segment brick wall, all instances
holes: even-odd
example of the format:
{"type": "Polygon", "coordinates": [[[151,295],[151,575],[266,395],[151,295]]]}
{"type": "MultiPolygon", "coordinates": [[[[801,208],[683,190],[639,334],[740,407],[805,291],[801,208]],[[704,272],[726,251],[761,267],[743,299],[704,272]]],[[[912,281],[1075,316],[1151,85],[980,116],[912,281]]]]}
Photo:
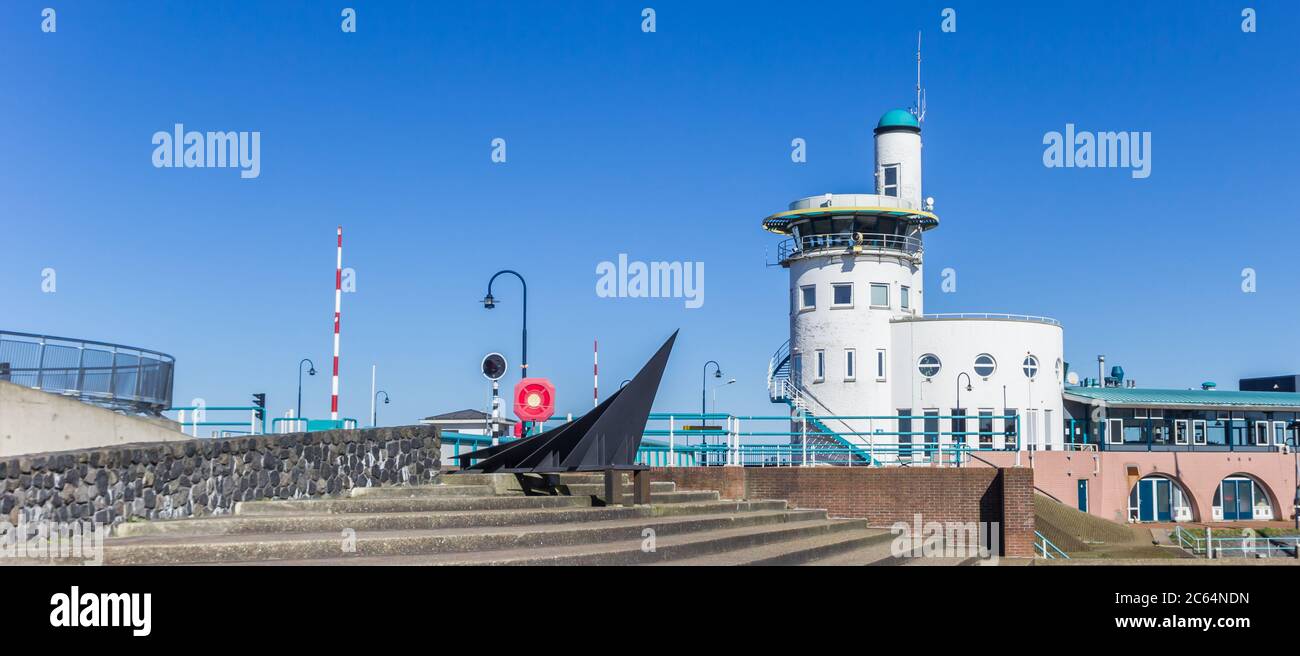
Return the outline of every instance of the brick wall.
{"type": "Polygon", "coordinates": [[[919,514],[922,522],[997,522],[1001,528],[1002,554],[1007,556],[1026,557],[1033,556],[1033,472],[1027,468],[895,468],[807,467],[753,468],[729,467],[678,467],[652,469],[652,480],[675,482],[680,489],[717,490],[724,498],[785,499],[795,507],[825,509],[832,517],[864,518],[874,526],[888,527],[899,521],[911,525],[919,514]]]}

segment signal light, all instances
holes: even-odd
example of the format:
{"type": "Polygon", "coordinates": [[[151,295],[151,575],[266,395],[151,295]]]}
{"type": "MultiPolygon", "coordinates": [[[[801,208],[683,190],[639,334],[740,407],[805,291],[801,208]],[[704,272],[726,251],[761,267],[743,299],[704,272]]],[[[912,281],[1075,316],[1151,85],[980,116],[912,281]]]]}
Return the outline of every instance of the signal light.
{"type": "Polygon", "coordinates": [[[253,403],[256,408],[256,416],[258,420],[264,420],[265,416],[266,400],[266,393],[257,393],[253,395],[253,403]]]}

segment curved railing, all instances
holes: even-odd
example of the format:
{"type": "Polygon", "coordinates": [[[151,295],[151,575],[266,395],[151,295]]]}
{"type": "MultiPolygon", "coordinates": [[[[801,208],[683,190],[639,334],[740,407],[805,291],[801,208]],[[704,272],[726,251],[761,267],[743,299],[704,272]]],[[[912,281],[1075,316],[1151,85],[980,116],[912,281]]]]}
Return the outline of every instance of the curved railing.
{"type": "Polygon", "coordinates": [[[1029,315],[998,313],[941,313],[937,314],[929,314],[901,319],[905,320],[963,320],[979,319],[1002,320],[1042,323],[1057,326],[1061,325],[1060,321],[1048,317],[1029,315]]]}
{"type": "Polygon", "coordinates": [[[922,241],[918,238],[900,235],[869,233],[831,233],[833,234],[807,235],[782,241],[778,246],[778,261],[782,262],[793,257],[813,252],[832,250],[839,250],[849,252],[875,252],[888,251],[916,255],[922,252],[922,241]]]}
{"type": "Polygon", "coordinates": [[[0,331],[0,379],[21,385],[53,393],[76,397],[88,403],[126,412],[158,415],[171,405],[174,379],[174,357],[164,353],[117,344],[33,334],[0,331]]]}

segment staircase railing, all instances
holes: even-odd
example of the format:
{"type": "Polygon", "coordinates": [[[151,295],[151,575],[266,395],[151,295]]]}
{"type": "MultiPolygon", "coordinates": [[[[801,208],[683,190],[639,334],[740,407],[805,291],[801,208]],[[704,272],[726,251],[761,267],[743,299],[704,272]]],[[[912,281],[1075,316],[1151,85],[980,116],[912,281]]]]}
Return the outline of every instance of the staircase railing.
{"type": "Polygon", "coordinates": [[[1067,560],[1071,559],[1067,554],[1040,532],[1036,530],[1035,533],[1036,540],[1035,545],[1039,556],[1046,559],[1063,559],[1067,560]]]}

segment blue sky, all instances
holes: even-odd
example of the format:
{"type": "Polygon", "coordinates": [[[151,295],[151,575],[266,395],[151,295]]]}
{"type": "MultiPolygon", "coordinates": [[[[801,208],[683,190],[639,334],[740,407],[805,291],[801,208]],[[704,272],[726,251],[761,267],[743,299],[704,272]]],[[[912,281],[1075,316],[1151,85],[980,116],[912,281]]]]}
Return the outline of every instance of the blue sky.
{"type": "Polygon", "coordinates": [[[1089,374],[1099,352],[1145,386],[1188,387],[1208,379],[1233,388],[1238,377],[1300,371],[1295,339],[1300,299],[1295,61],[1300,9],[1292,2],[798,2],[345,2],[119,3],[42,0],[0,6],[0,328],[128,343],[177,356],[176,400],[243,405],[252,392],[267,391],[275,416],[293,405],[298,359],[310,356],[321,373],[304,386],[304,414],[328,416],[335,225],[345,226],[345,265],[357,271],[357,291],[343,297],[342,414],[366,417],[372,363],[393,403],[382,408],[381,423],[406,423],[435,412],[485,405],[487,385],[476,372],[482,354],[499,349],[518,365],[519,291],[514,280],[500,279],[496,311],[477,304],[493,271],[515,267],[530,281],[530,369],[557,382],[561,411],[590,408],[591,339],[600,338],[605,393],[631,374],[674,328],[682,331],[656,405],[661,410],[697,407],[701,364],[715,358],[738,383],[720,393],[719,409],[772,414],[763,389],[768,357],[787,337],[786,272],[766,265],[779,241],[758,223],[796,197],[871,190],[871,128],[883,111],[912,102],[914,33],[925,34],[925,193],[935,197],[942,225],[927,235],[927,312],[1013,312],[1054,316],[1065,323],[1067,360],[1089,374]],[[180,122],[190,129],[261,131],[261,176],[247,181],[230,169],[154,169],[151,136],[180,122]],[[1082,130],[1151,131],[1152,176],[1134,181],[1125,170],[1044,169],[1042,135],[1070,123],[1082,130]],[[633,260],[704,261],[705,306],[688,310],[681,299],[608,299],[595,296],[595,266],[624,252],[633,260]],[[1258,8],[1258,33],[1240,31],[1242,4],[1258,8]],[[808,163],[791,163],[789,143],[797,136],[808,141],[808,163]],[[939,294],[939,271],[958,271],[957,293],[939,294]],[[358,10],[357,33],[339,30],[343,5],[358,10]],[[657,33],[641,33],[641,8],[657,10],[657,33]],[[957,32],[940,33],[942,8],[957,9],[957,32]],[[44,6],[57,9],[57,33],[39,30],[44,6]],[[506,139],[508,162],[492,164],[490,141],[506,139]],[[57,293],[41,292],[41,270],[57,270],[57,293]],[[1240,291],[1245,266],[1257,270],[1258,292],[1240,291]]]}

